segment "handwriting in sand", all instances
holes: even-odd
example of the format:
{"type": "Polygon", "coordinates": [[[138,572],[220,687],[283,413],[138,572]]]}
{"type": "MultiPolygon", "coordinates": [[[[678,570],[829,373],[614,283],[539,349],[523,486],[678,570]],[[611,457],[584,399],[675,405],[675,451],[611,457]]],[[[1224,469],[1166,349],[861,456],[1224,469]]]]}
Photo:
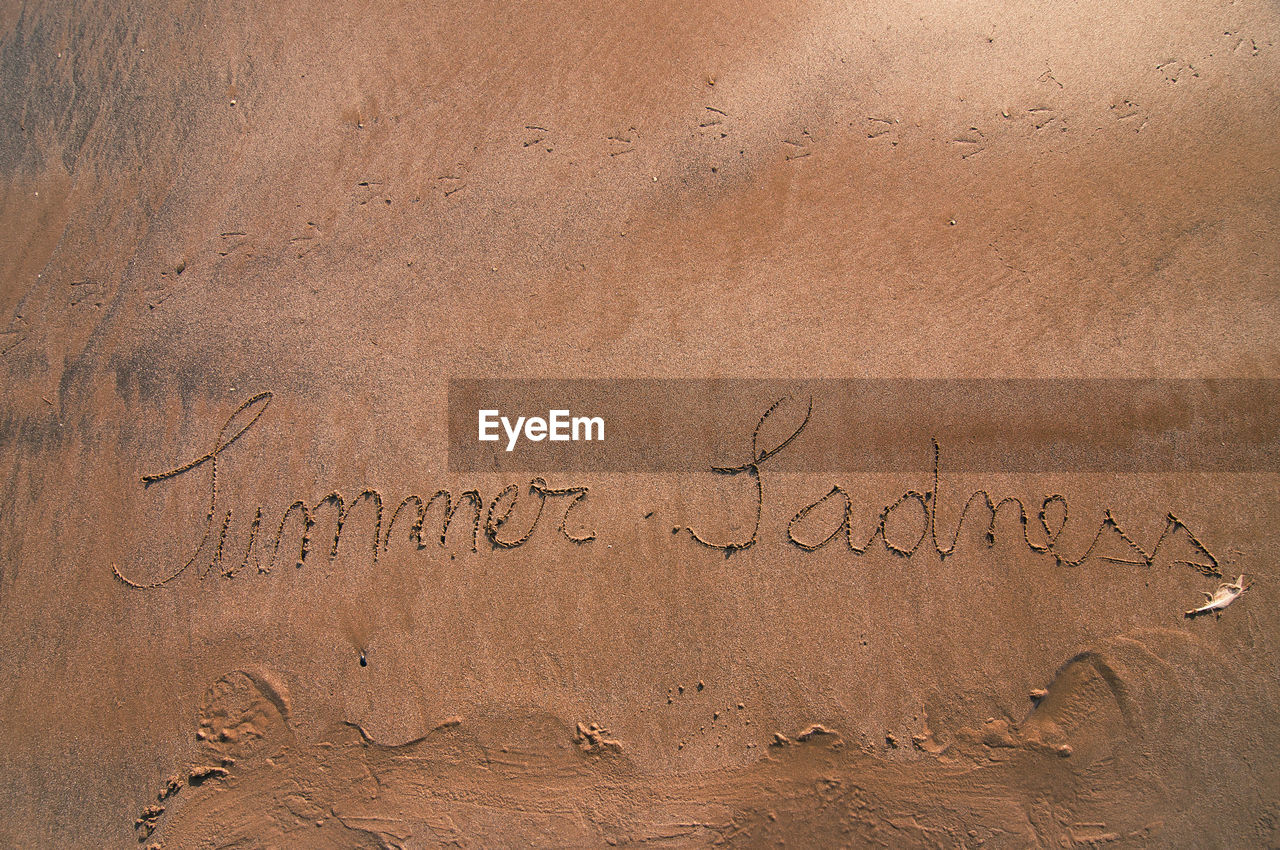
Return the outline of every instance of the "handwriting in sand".
{"type": "MultiPolygon", "coordinates": [[[[302,568],[311,552],[312,532],[322,508],[330,507],[335,517],[328,558],[337,558],[345,526],[356,507],[368,503],[372,517],[368,546],[373,564],[391,545],[393,531],[408,522],[407,536],[420,549],[428,547],[423,535],[434,508],[439,507],[438,544],[444,547],[452,523],[465,504],[471,512],[471,552],[478,552],[481,533],[494,550],[519,548],[533,537],[545,513],[558,512],[557,532],[567,541],[581,546],[596,540],[597,532],[582,530],[577,510],[585,505],[590,489],[584,485],[553,487],[542,477],[534,477],[525,488],[512,483],[487,500],[474,488],[455,494],[438,488],[428,500],[414,493],[401,498],[384,525],[384,498],[379,491],[366,487],[349,502],[336,490],[312,504],[298,497],[284,510],[268,540],[260,539],[264,508],[257,506],[243,547],[230,545],[227,536],[237,509],[223,503],[218,484],[219,458],[263,417],[274,395],[267,390],[245,401],[226,420],[206,453],[184,464],[140,479],[146,488],[206,468],[208,501],[201,538],[189,558],[150,581],[131,578],[113,564],[115,577],[133,589],[161,588],[191,570],[202,579],[215,570],[229,578],[253,565],[258,573],[267,574],[276,566],[292,518],[299,531],[293,562],[302,568]],[[519,535],[507,528],[523,499],[534,499],[532,519],[519,535]],[[233,550],[243,553],[238,559],[228,554],[233,550]]],[[[1044,497],[1036,513],[1035,529],[1025,503],[1013,496],[994,501],[986,490],[975,490],[965,502],[952,534],[939,536],[938,522],[940,446],[933,441],[932,486],[926,491],[909,489],[881,510],[871,531],[854,529],[852,496],[837,484],[819,499],[799,509],[785,527],[785,543],[812,552],[843,538],[848,551],[858,556],[869,553],[878,539],[887,553],[906,558],[931,549],[941,559],[954,553],[971,510],[985,511],[987,522],[983,537],[988,547],[996,545],[997,518],[1002,510],[1016,510],[1024,544],[1033,552],[1051,556],[1057,565],[1075,567],[1092,558],[1134,565],[1152,565],[1168,540],[1180,535],[1199,558],[1179,561],[1208,575],[1221,576],[1218,560],[1191,530],[1172,513],[1167,511],[1163,531],[1148,549],[1125,532],[1109,508],[1105,509],[1090,543],[1074,556],[1062,552],[1059,539],[1069,520],[1067,497],[1056,493],[1044,497]],[[831,502],[844,509],[824,535],[809,537],[803,530],[815,511],[831,502]],[[892,540],[885,527],[900,510],[918,514],[919,533],[906,540],[892,540]],[[1130,549],[1132,557],[1096,554],[1099,544],[1108,536],[1119,537],[1130,549]]],[[[774,446],[760,447],[761,429],[788,399],[780,399],[763,413],[752,434],[749,459],[737,465],[709,467],[714,473],[743,477],[754,491],[754,523],[750,534],[740,539],[719,541],[691,527],[684,528],[693,543],[730,554],[754,547],[759,542],[766,491],[762,468],[797,439],[811,420],[813,400],[809,398],[802,422],[774,446]]]]}

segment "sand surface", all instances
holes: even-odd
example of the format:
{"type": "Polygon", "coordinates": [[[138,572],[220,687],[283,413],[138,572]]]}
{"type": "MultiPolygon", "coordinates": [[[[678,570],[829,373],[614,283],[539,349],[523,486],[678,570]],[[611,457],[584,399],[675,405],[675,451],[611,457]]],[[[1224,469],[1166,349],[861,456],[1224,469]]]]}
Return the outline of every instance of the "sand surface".
{"type": "MultiPolygon", "coordinates": [[[[1280,480],[1269,407],[1245,442],[1263,447],[1247,468],[945,470],[925,510],[946,549],[967,497],[979,490],[1025,502],[1029,536],[1002,513],[993,543],[981,521],[963,525],[943,558],[934,538],[907,555],[915,517],[878,513],[909,489],[927,491],[929,477],[895,470],[764,467],[727,478],[705,469],[506,469],[449,463],[449,382],[457,378],[1280,379],[1280,15],[1274,2],[9,3],[0,5],[0,847],[418,848],[439,846],[1280,847],[1280,480]],[[1070,499],[1069,558],[1042,548],[1040,514],[1070,499]],[[1253,584],[1219,615],[1184,617],[1212,591],[1244,573],[1253,584]],[[411,496],[447,491],[458,513],[440,542],[440,499],[415,535],[411,496]],[[522,541],[532,505],[544,500],[549,515],[522,541]]],[[[713,433],[747,450],[757,415],[713,433]]],[[[907,438],[886,423],[875,443],[881,457],[907,438]]]]}

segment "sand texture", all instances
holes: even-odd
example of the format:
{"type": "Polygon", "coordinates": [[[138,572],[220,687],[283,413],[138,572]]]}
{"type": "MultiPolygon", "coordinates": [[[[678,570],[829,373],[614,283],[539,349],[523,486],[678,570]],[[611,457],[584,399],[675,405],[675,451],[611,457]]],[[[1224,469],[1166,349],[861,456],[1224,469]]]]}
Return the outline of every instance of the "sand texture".
{"type": "MultiPolygon", "coordinates": [[[[13,2],[0,14],[0,847],[330,848],[527,847],[1280,847],[1280,481],[1274,384],[1280,373],[1280,14],[1274,2],[993,3],[657,2],[433,3],[13,2]],[[1032,458],[1046,430],[1069,420],[1078,446],[1133,424],[1057,392],[1069,379],[1251,379],[1263,384],[1197,385],[1195,415],[1171,422],[1149,454],[1091,466],[971,460],[1024,409],[956,392],[909,422],[834,398],[836,381],[786,401],[762,425],[756,398],[726,401],[680,445],[693,466],[659,466],[633,431],[627,457],[524,465],[450,451],[450,384],[457,379],[1036,379],[1051,415],[1014,441],[1032,458]],[[831,462],[844,431],[832,411],[858,423],[869,461],[831,462]],[[1216,397],[1248,426],[1213,432],[1216,397]],[[804,416],[808,430],[764,461],[804,416]]],[[[674,416],[718,395],[629,396],[632,415],[674,416]]],[[[1169,393],[1134,399],[1136,417],[1171,414],[1169,393]]]]}

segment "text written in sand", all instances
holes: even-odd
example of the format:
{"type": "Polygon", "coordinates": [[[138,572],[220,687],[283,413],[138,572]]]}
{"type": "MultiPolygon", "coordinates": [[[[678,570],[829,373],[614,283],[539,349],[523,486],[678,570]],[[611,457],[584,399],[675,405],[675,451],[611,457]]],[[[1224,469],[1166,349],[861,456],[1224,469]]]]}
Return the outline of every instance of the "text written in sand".
{"type": "MultiPolygon", "coordinates": [[[[114,575],[131,588],[157,589],[190,572],[202,579],[214,572],[230,578],[252,567],[260,574],[270,573],[280,560],[282,546],[296,567],[302,568],[311,554],[313,533],[322,516],[332,516],[332,535],[327,557],[335,558],[352,515],[361,506],[368,517],[368,552],[373,564],[391,545],[393,532],[399,528],[421,550],[435,537],[442,548],[459,513],[470,520],[470,551],[478,552],[482,535],[493,551],[518,548],[533,538],[545,515],[550,514],[562,540],[580,546],[598,539],[595,531],[585,530],[579,512],[589,497],[586,485],[551,486],[542,475],[533,477],[526,486],[510,483],[488,499],[477,488],[457,492],[438,488],[428,499],[414,493],[401,498],[387,516],[388,504],[378,490],[366,487],[349,500],[336,490],[313,502],[295,498],[263,536],[264,508],[242,511],[225,503],[219,488],[219,459],[262,418],[274,396],[264,391],[243,402],[223,423],[207,452],[178,467],[141,477],[145,488],[205,469],[208,500],[201,537],[189,558],[164,569],[158,578],[146,580],[127,575],[113,564],[114,575]],[[239,543],[228,538],[235,514],[253,515],[245,537],[239,543]],[[523,531],[510,528],[518,514],[525,518],[523,531]]],[[[1175,538],[1189,557],[1175,560],[1209,575],[1221,576],[1218,560],[1182,520],[1167,511],[1162,531],[1151,544],[1144,546],[1124,530],[1109,508],[1104,510],[1088,545],[1068,553],[1059,539],[1069,520],[1069,502],[1061,493],[1046,494],[1032,513],[1020,498],[1007,496],[996,501],[985,488],[970,493],[951,533],[940,533],[938,518],[942,449],[934,439],[932,477],[925,488],[909,488],[879,511],[878,520],[869,528],[855,529],[852,495],[838,483],[819,498],[799,508],[781,531],[784,544],[813,552],[842,540],[849,554],[864,555],[882,546],[889,554],[909,559],[926,550],[943,559],[955,553],[966,522],[986,520],[983,537],[988,548],[996,544],[997,519],[1004,513],[1016,518],[1025,547],[1063,566],[1077,566],[1092,558],[1133,565],[1152,565],[1175,538]],[[1127,558],[1099,550],[1109,538],[1120,542],[1127,558]],[[887,529],[892,526],[914,529],[901,539],[887,529]]],[[[752,433],[749,453],[736,465],[709,467],[713,473],[738,478],[753,491],[754,518],[749,535],[722,541],[689,525],[686,540],[731,555],[758,545],[767,493],[764,471],[772,460],[794,443],[811,421],[815,402],[781,398],[764,412],[752,433]],[[770,445],[762,445],[761,435],[770,419],[789,407],[798,424],[770,445]]]]}

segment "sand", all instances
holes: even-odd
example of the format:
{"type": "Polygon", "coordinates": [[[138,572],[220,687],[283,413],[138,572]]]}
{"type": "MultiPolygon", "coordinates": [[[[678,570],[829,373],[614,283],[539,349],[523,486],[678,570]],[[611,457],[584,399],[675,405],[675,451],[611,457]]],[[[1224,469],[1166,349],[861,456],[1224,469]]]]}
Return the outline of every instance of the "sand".
{"type": "MultiPolygon", "coordinates": [[[[926,458],[908,469],[802,463],[803,444],[751,466],[758,406],[699,430],[705,467],[465,463],[450,448],[450,382],[462,379],[1036,379],[1278,379],[1280,20],[1269,2],[1081,4],[742,2],[596,4],[571,1],[539,4],[9,4],[0,9],[0,358],[0,846],[177,848],[523,846],[1280,847],[1279,547],[1274,392],[1231,398],[1251,415],[1245,464],[1009,467],[960,463],[965,447],[943,440],[936,496],[927,463],[933,430],[878,421],[873,456],[926,458]],[[966,498],[1020,499],[1027,523],[1008,502],[991,535],[966,498]],[[1249,587],[1218,612],[1184,616],[1241,574],[1249,587]]],[[[967,404],[973,434],[1011,413],[967,404]]],[[[845,407],[824,383],[813,416],[845,407]]],[[[816,419],[804,438],[841,433],[839,422],[816,419]]]]}

